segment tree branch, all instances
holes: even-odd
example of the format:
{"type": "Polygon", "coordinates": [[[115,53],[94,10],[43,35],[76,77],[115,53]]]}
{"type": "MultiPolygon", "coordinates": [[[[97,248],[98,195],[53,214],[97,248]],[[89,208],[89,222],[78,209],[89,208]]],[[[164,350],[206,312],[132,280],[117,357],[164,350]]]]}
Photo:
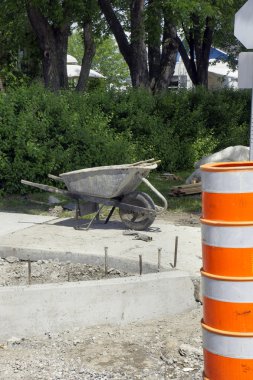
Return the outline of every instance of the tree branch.
{"type": "Polygon", "coordinates": [[[95,54],[96,49],[95,46],[94,40],[92,34],[92,28],[90,20],[89,22],[84,22],[83,28],[84,50],[84,55],[82,61],[82,65],[80,74],[78,82],[76,88],[77,91],[85,91],[87,88],[88,81],[89,77],[89,73],[91,68],[92,60],[95,54]]]}
{"type": "Polygon", "coordinates": [[[192,59],[190,59],[183,43],[179,37],[177,35],[176,39],[178,43],[178,49],[185,66],[186,69],[194,85],[195,83],[196,85],[197,77],[196,79],[197,74],[196,72],[196,68],[194,65],[194,61],[192,64],[192,59]]]}
{"type": "Polygon", "coordinates": [[[114,11],[111,4],[110,0],[98,0],[98,5],[99,3],[100,8],[104,15],[108,23],[110,28],[114,35],[118,44],[119,48],[120,51],[123,56],[129,67],[131,66],[131,48],[126,35],[121,24],[114,11]]]}

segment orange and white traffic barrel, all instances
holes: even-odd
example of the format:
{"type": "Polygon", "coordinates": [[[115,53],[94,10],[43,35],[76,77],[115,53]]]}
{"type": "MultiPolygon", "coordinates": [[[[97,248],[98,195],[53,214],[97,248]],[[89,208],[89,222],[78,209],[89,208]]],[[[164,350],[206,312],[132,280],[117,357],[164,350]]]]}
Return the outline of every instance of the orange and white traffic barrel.
{"type": "Polygon", "coordinates": [[[253,379],[253,162],[234,162],[209,164],[201,166],[202,174],[202,249],[203,257],[202,282],[203,304],[203,321],[204,375],[206,380],[248,380],[253,379]]]}

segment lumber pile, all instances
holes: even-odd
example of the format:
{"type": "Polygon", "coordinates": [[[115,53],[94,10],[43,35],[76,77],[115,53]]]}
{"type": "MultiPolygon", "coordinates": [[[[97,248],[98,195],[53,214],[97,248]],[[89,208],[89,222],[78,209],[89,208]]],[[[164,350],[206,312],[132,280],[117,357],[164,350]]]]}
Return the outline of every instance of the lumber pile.
{"type": "Polygon", "coordinates": [[[183,196],[190,195],[201,194],[201,182],[197,183],[186,185],[175,186],[171,188],[171,192],[170,195],[175,196],[183,196]]]}

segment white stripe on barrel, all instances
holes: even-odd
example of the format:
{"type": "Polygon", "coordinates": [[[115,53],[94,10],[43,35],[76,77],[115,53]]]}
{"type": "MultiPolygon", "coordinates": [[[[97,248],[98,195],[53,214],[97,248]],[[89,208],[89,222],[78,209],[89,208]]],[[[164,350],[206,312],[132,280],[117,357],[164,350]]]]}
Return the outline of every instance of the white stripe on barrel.
{"type": "Polygon", "coordinates": [[[228,171],[218,172],[202,171],[201,175],[202,187],[202,192],[217,193],[253,193],[253,171],[247,170],[249,171],[228,171]]]}
{"type": "Polygon", "coordinates": [[[202,292],[203,296],[211,299],[224,302],[239,303],[253,303],[253,281],[225,281],[217,280],[202,276],[202,292]]]}
{"type": "Polygon", "coordinates": [[[203,243],[209,246],[219,247],[224,248],[253,248],[253,226],[230,226],[228,227],[224,226],[210,225],[202,223],[202,239],[203,243]]]}
{"type": "Polygon", "coordinates": [[[229,336],[217,334],[206,330],[204,327],[202,331],[203,333],[203,346],[205,350],[214,354],[221,356],[230,358],[245,359],[253,359],[253,337],[247,337],[229,336]]]}

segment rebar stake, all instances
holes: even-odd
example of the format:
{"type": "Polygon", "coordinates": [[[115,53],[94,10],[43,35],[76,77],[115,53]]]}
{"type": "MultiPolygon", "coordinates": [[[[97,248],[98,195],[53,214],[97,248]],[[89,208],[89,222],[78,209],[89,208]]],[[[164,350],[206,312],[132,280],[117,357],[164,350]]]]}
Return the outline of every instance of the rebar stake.
{"type": "Polygon", "coordinates": [[[108,272],[108,247],[104,247],[105,253],[105,276],[107,276],[108,272]]]}
{"type": "Polygon", "coordinates": [[[31,285],[31,261],[32,260],[28,259],[28,284],[31,285]]]}
{"type": "Polygon", "coordinates": [[[178,246],[178,237],[177,235],[175,239],[175,243],[174,258],[174,263],[173,267],[176,268],[177,262],[178,246]]]}
{"type": "Polygon", "coordinates": [[[141,276],[142,274],[143,267],[142,264],[142,255],[139,255],[139,272],[141,276]]]}
{"type": "Polygon", "coordinates": [[[162,248],[158,248],[158,272],[160,272],[161,266],[161,254],[162,248]]]}
{"type": "Polygon", "coordinates": [[[176,268],[177,262],[178,246],[178,236],[176,236],[175,241],[174,257],[174,264],[171,264],[170,262],[170,264],[172,268],[176,268]]]}

